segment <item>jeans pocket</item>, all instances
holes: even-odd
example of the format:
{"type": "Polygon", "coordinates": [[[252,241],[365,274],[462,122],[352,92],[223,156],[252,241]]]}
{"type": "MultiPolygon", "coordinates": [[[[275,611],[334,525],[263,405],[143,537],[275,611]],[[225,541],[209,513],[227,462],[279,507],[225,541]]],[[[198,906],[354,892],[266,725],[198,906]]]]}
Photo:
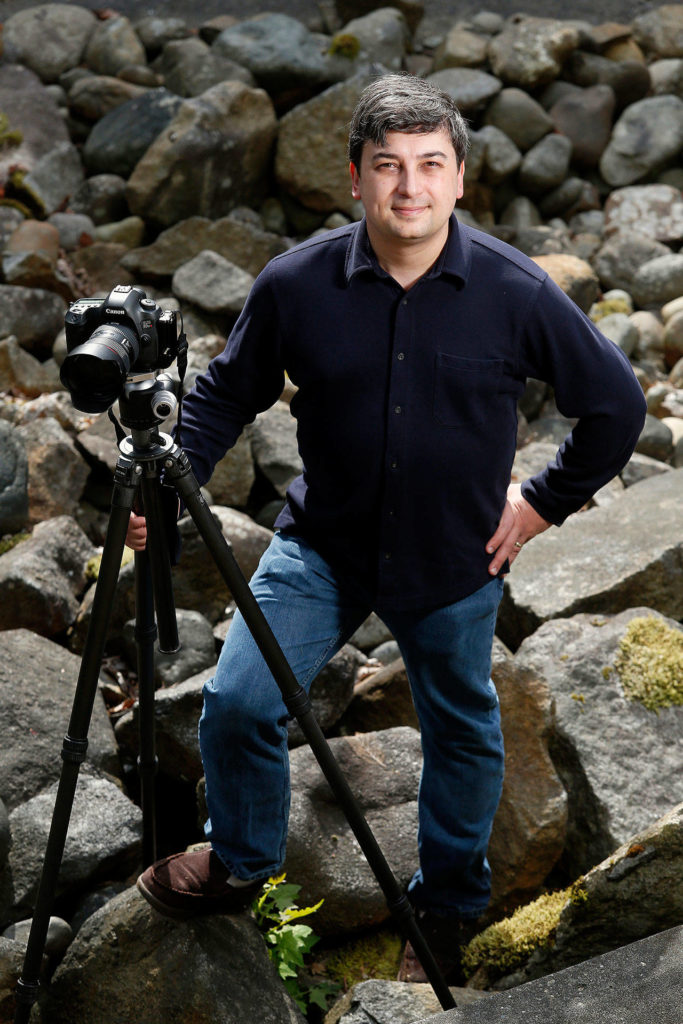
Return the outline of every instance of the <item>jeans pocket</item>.
{"type": "Polygon", "coordinates": [[[447,428],[482,423],[490,412],[489,402],[498,391],[503,367],[503,359],[473,359],[440,352],[436,354],[433,411],[436,421],[447,428]]]}

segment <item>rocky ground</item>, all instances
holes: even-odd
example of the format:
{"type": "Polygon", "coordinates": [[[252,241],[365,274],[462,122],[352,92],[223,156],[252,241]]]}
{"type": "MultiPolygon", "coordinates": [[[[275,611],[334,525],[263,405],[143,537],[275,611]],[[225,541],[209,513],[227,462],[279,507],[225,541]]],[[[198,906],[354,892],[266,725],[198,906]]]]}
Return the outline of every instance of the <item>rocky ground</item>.
{"type": "MultiPolygon", "coordinates": [[[[661,1009],[681,962],[667,953],[683,922],[681,749],[683,613],[683,5],[635,5],[617,21],[542,19],[538,4],[507,20],[493,8],[437,24],[429,0],[376,11],[360,0],[300,7],[251,21],[242,8],[219,16],[205,5],[191,17],[134,4],[96,14],[85,4],[5,4],[0,75],[0,721],[0,1021],[9,1020],[61,765],[59,757],[91,610],[117,452],[110,421],[76,412],[57,375],[66,350],[62,321],[70,300],[137,283],[162,307],[182,310],[190,344],[187,386],[219,350],[256,274],[293,241],[360,215],[348,191],[344,129],[359,92],[378,65],[430,76],[454,96],[472,125],[472,144],[460,217],[510,242],[537,260],[630,358],[650,411],[636,453],[622,473],[579,514],[524,549],[506,583],[492,668],[503,712],[507,776],[489,852],[495,881],[491,910],[467,953],[469,987],[458,994],[457,1021],[491,1020],[494,1005],[556,1021],[549,979],[572,977],[602,1010],[593,961],[634,987],[633,958],[655,963],[646,998],[661,1009]]],[[[44,1024],[72,1021],[296,1021],[303,1016],[283,989],[250,916],[176,925],[151,912],[131,885],[140,861],[142,825],[135,768],[138,742],[134,640],[134,567],[129,562],[119,575],[101,678],[49,938],[40,1016],[44,1024]]],[[[352,990],[329,1011],[329,1024],[417,1020],[439,1010],[429,989],[392,983],[396,967],[384,900],[296,725],[291,729],[293,804],[286,870],[305,907],[325,899],[311,924],[323,940],[303,982],[330,976],[352,990]]],[[[372,617],[314,684],[318,718],[400,882],[414,870],[419,738],[403,666],[384,624],[372,617]]],[[[229,624],[233,601],[190,520],[183,519],[183,557],[173,573],[182,652],[156,660],[161,853],[201,839],[202,771],[195,733],[202,692],[229,624]]],[[[267,544],[277,507],[300,467],[287,391],[218,466],[208,488],[212,509],[248,576],[267,544]]],[[[546,387],[531,381],[520,404],[516,480],[542,468],[570,428],[546,387]]]]}

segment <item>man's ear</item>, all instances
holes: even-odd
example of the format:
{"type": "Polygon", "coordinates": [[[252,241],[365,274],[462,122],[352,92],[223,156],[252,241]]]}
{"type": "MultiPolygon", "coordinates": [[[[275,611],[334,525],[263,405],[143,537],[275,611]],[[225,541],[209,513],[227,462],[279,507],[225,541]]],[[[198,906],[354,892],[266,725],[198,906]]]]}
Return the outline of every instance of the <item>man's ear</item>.
{"type": "Polygon", "coordinates": [[[360,176],[355,164],[351,161],[349,165],[349,169],[352,185],[352,197],[355,199],[360,199],[360,176]]]}

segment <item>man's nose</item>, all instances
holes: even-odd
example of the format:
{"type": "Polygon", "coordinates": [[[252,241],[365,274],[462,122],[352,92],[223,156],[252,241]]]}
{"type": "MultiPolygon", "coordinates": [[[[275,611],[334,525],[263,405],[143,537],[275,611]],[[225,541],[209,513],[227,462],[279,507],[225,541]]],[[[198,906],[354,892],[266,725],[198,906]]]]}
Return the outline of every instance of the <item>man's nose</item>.
{"type": "Polygon", "coordinates": [[[414,195],[419,191],[418,176],[415,168],[408,167],[404,166],[401,170],[399,181],[399,188],[402,194],[409,195],[414,195]]]}

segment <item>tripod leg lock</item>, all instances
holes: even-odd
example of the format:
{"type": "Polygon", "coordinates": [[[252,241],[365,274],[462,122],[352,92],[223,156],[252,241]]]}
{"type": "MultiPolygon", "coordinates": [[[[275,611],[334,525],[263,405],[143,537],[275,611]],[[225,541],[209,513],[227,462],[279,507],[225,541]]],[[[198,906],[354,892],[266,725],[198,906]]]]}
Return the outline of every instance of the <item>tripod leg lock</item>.
{"type": "Polygon", "coordinates": [[[82,763],[85,759],[87,754],[88,742],[87,738],[81,739],[75,739],[67,735],[64,739],[61,754],[62,760],[78,764],[82,763]]]}
{"type": "Polygon", "coordinates": [[[301,686],[294,693],[285,697],[285,703],[290,714],[296,718],[298,718],[312,710],[312,703],[307,693],[301,686]]]}
{"type": "Polygon", "coordinates": [[[413,908],[407,896],[403,895],[398,898],[393,900],[387,900],[387,904],[392,916],[398,923],[409,920],[414,914],[413,908]]]}
{"type": "Polygon", "coordinates": [[[26,981],[20,978],[16,986],[15,993],[16,1003],[26,1006],[31,1006],[36,1002],[41,984],[37,981],[26,981]]]}

